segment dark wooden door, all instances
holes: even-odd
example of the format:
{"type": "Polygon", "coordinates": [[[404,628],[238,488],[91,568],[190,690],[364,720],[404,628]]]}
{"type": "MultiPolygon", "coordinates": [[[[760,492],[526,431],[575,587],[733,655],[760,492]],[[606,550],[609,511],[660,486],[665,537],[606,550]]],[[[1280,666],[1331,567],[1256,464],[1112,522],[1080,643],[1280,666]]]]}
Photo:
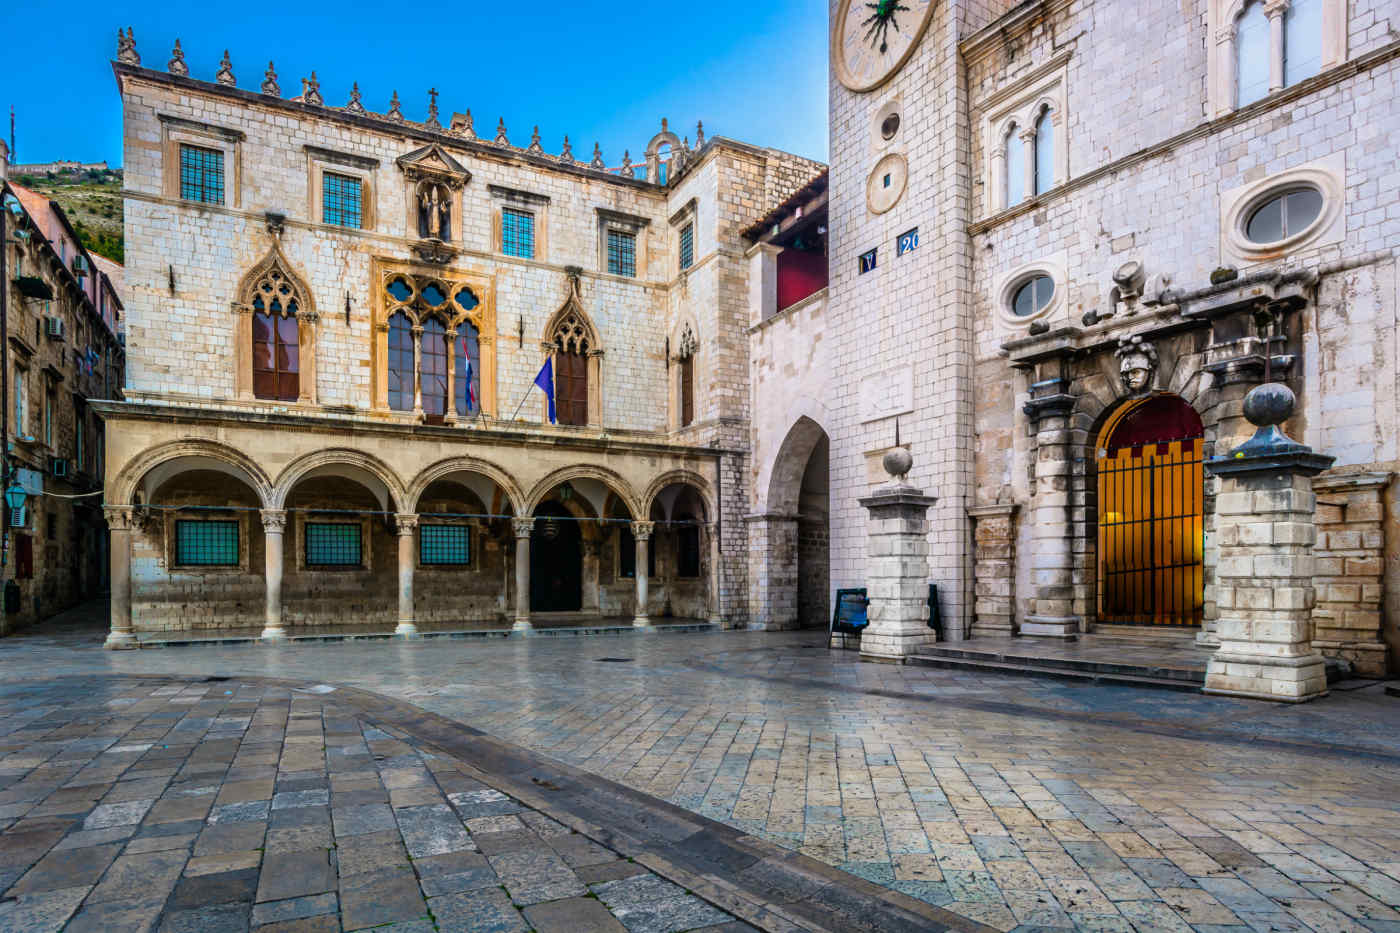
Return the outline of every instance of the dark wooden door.
{"type": "Polygon", "coordinates": [[[582,604],[582,550],[579,524],[561,507],[547,504],[536,510],[536,520],[531,536],[530,559],[531,584],[530,609],[535,612],[579,611],[582,604]]]}
{"type": "Polygon", "coordinates": [[[557,352],[555,359],[556,401],[556,413],[558,423],[572,425],[588,425],[588,364],[586,354],[575,352],[557,352]]]}

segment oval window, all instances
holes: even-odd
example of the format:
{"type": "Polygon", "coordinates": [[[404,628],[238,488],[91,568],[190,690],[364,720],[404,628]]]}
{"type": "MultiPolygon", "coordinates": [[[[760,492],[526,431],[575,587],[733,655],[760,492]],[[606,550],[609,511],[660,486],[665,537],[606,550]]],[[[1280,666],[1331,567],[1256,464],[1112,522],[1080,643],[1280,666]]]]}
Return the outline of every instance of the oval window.
{"type": "Polygon", "coordinates": [[[1015,291],[1012,301],[1012,313],[1017,317],[1029,317],[1043,310],[1049,303],[1054,293],[1054,280],[1047,275],[1038,275],[1026,281],[1015,291]]]}
{"type": "Polygon", "coordinates": [[[898,113],[891,113],[883,119],[880,130],[883,138],[889,140],[893,138],[899,129],[900,123],[900,117],[898,113]]]}
{"type": "Polygon", "coordinates": [[[1315,221],[1322,212],[1323,200],[1321,192],[1314,187],[1294,189],[1268,198],[1249,215],[1245,225],[1245,235],[1250,242],[1263,244],[1278,242],[1303,232],[1315,221]]]}

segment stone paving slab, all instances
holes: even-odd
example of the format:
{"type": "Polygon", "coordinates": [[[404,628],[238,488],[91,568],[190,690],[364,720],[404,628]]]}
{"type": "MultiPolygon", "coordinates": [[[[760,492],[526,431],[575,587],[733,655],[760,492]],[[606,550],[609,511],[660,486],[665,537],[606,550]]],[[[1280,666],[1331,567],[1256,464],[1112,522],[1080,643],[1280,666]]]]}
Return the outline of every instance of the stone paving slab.
{"type": "Polygon", "coordinates": [[[0,933],[68,930],[239,933],[250,930],[313,933],[388,928],[396,932],[578,930],[672,933],[738,922],[727,913],[477,780],[478,771],[401,730],[388,733],[330,694],[298,692],[285,686],[234,680],[198,683],[124,679],[48,683],[5,689],[0,716],[0,790],[10,802],[0,833],[4,886],[0,891],[0,933]],[[580,879],[572,865],[627,867],[616,880],[580,879]],[[449,796],[496,811],[467,823],[447,801],[449,796]],[[497,855],[483,855],[475,841],[510,835],[515,842],[497,855]],[[354,770],[332,769],[321,747],[350,750],[339,758],[354,770]],[[398,807],[384,801],[404,787],[414,789],[398,807]],[[117,742],[128,742],[116,761],[108,750],[117,742]],[[615,891],[615,906],[592,889],[615,891]]]}

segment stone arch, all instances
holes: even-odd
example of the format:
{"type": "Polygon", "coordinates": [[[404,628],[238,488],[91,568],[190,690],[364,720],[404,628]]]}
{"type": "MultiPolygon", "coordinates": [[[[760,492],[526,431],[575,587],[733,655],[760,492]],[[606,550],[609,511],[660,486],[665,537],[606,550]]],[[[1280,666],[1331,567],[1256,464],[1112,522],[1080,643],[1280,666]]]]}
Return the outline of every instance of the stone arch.
{"type": "Polygon", "coordinates": [[[821,440],[828,435],[821,425],[807,415],[800,415],[789,430],[775,456],[769,472],[766,494],[766,511],[796,514],[802,477],[811,454],[821,440]]]}
{"type": "Polygon", "coordinates": [[[276,274],[284,278],[294,294],[302,312],[316,313],[314,294],[305,278],[300,275],[282,250],[279,242],[275,239],[267,254],[242,277],[236,292],[236,301],[240,304],[251,307],[261,285],[276,274]]]}
{"type": "Polygon", "coordinates": [[[123,467],[110,488],[110,501],[120,504],[129,504],[145,480],[161,467],[182,462],[189,468],[207,469],[233,476],[248,485],[257,495],[263,508],[274,508],[274,486],[261,466],[238,450],[218,442],[198,439],[185,439],[156,446],[139,453],[123,467]]]}
{"type": "MultiPolygon", "coordinates": [[[[579,464],[554,471],[536,483],[525,499],[525,508],[522,514],[533,514],[554,488],[564,482],[577,479],[592,479],[598,481],[621,501],[635,520],[642,520],[645,514],[640,507],[640,502],[629,484],[614,471],[598,466],[579,464]]],[[[594,508],[603,508],[601,504],[594,508]]]]}
{"type": "Polygon", "coordinates": [[[687,485],[695,488],[699,494],[706,512],[706,520],[714,522],[716,514],[712,486],[704,477],[694,471],[683,469],[677,469],[666,472],[651,482],[641,500],[643,521],[650,517],[652,508],[661,492],[671,485],[687,485]]]}
{"type": "MultiPolygon", "coordinates": [[[[678,162],[682,157],[684,146],[680,138],[668,129],[668,121],[663,117],[661,130],[648,143],[645,150],[645,162],[648,181],[655,184],[661,183],[660,170],[660,151],[663,146],[669,146],[672,163],[678,162]]],[[[668,172],[667,183],[676,174],[679,167],[673,163],[668,172]]]]}
{"type": "MultiPolygon", "coordinates": [[[[363,452],[344,448],[330,448],[301,456],[284,468],[277,479],[270,508],[282,508],[288,496],[300,480],[323,469],[332,475],[347,475],[333,468],[347,468],[370,476],[382,485],[382,490],[368,484],[370,489],[380,498],[382,507],[395,512],[406,512],[406,504],[410,501],[404,485],[393,470],[377,458],[363,452]]],[[[347,477],[359,481],[360,477],[351,475],[347,477]]]]}
{"type": "Polygon", "coordinates": [[[448,478],[455,473],[472,473],[484,476],[494,482],[504,493],[515,515],[523,515],[524,496],[515,480],[501,468],[487,461],[472,457],[463,456],[443,459],[422,470],[407,487],[404,500],[410,510],[415,512],[423,494],[434,481],[448,478]]]}

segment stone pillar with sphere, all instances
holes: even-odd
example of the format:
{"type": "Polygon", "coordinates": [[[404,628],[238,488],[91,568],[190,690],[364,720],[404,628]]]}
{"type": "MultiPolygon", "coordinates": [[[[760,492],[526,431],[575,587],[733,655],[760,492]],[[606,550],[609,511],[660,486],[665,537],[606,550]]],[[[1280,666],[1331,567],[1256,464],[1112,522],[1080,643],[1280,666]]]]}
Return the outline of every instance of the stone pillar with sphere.
{"type": "Polygon", "coordinates": [[[1277,428],[1292,415],[1296,402],[1292,391],[1282,384],[1270,383],[1255,387],[1244,399],[1244,415],[1258,429],[1250,439],[1225,455],[1206,461],[1206,470],[1220,478],[1216,515],[1219,552],[1216,577],[1220,646],[1208,662],[1205,693],[1294,702],[1300,702],[1327,694],[1325,661],[1312,645],[1312,622],[1316,501],[1311,478],[1327,469],[1334,460],[1288,438],[1277,428]]]}
{"type": "Polygon", "coordinates": [[[858,502],[869,512],[867,577],[868,625],[859,639],[862,660],[902,661],[922,646],[936,641],[936,633],[928,627],[929,552],[927,511],[937,500],[904,481],[913,462],[909,451],[899,446],[885,454],[883,464],[892,481],[858,502]]]}

